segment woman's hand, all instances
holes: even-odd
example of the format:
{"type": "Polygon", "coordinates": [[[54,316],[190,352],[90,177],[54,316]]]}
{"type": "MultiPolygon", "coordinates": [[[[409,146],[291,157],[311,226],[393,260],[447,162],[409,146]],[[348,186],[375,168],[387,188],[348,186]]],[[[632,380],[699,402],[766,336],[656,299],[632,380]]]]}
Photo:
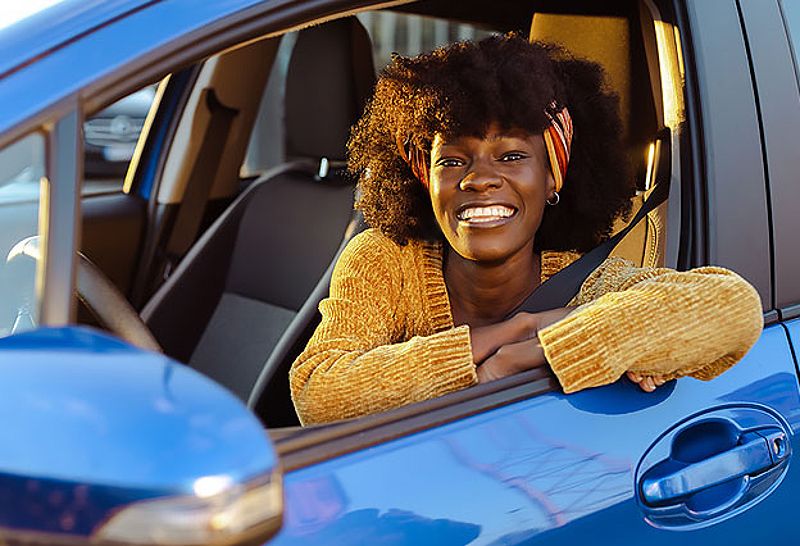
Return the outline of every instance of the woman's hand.
{"type": "Polygon", "coordinates": [[[538,338],[534,338],[502,346],[492,355],[477,367],[478,382],[483,383],[499,379],[541,366],[546,364],[546,359],[538,338]]]}
{"type": "Polygon", "coordinates": [[[629,380],[637,384],[644,392],[653,392],[656,388],[662,386],[667,380],[658,376],[644,376],[635,372],[628,371],[626,374],[629,380]]]}
{"type": "Polygon", "coordinates": [[[544,353],[536,334],[539,330],[562,319],[571,312],[572,308],[561,308],[534,314],[521,312],[510,319],[493,325],[470,329],[473,357],[476,366],[479,383],[495,380],[546,364],[544,353]]]}

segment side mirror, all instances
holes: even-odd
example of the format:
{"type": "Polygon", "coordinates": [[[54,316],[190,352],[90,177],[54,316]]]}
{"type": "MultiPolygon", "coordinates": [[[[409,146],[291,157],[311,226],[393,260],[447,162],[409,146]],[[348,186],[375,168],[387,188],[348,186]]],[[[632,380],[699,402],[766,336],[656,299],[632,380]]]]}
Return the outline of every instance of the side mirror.
{"type": "Polygon", "coordinates": [[[203,545],[264,544],[281,526],[283,497],[281,477],[276,456],[260,423],[238,399],[211,380],[162,355],[142,351],[102,334],[83,328],[40,329],[0,340],[0,543],[55,544],[203,545]]]}

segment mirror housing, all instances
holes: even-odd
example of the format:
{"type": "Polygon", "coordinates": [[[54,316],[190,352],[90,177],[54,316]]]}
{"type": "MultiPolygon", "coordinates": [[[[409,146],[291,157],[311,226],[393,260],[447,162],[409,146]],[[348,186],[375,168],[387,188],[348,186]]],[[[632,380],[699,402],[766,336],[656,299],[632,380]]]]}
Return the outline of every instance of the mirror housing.
{"type": "Polygon", "coordinates": [[[136,349],[112,337],[84,328],[41,329],[0,339],[0,483],[0,541],[51,544],[211,545],[262,544],[281,527],[283,491],[277,458],[259,421],[236,397],[211,380],[165,356],[136,349]]]}

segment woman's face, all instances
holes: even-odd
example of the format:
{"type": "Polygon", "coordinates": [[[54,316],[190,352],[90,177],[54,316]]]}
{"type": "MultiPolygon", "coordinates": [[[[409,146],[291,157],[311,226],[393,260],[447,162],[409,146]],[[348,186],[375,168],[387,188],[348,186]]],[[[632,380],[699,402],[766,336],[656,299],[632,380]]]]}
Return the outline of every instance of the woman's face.
{"type": "Polygon", "coordinates": [[[450,245],[463,258],[479,262],[501,262],[521,251],[532,251],[535,234],[541,223],[546,199],[552,195],[555,183],[549,168],[543,137],[520,130],[501,130],[493,124],[483,138],[468,136],[447,140],[439,136],[434,139],[431,155],[430,188],[433,210],[439,226],[450,245]]]}

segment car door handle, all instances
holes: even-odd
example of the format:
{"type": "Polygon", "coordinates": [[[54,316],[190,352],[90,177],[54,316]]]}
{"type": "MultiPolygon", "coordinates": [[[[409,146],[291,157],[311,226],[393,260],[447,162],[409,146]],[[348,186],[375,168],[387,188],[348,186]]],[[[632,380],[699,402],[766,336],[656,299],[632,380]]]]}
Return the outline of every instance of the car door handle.
{"type": "Polygon", "coordinates": [[[701,461],[692,463],[665,475],[647,478],[642,481],[642,495],[645,502],[651,505],[673,504],[690,495],[730,480],[760,473],[779,464],[787,456],[786,437],[783,432],[772,429],[747,433],[742,436],[739,445],[701,461]]]}

